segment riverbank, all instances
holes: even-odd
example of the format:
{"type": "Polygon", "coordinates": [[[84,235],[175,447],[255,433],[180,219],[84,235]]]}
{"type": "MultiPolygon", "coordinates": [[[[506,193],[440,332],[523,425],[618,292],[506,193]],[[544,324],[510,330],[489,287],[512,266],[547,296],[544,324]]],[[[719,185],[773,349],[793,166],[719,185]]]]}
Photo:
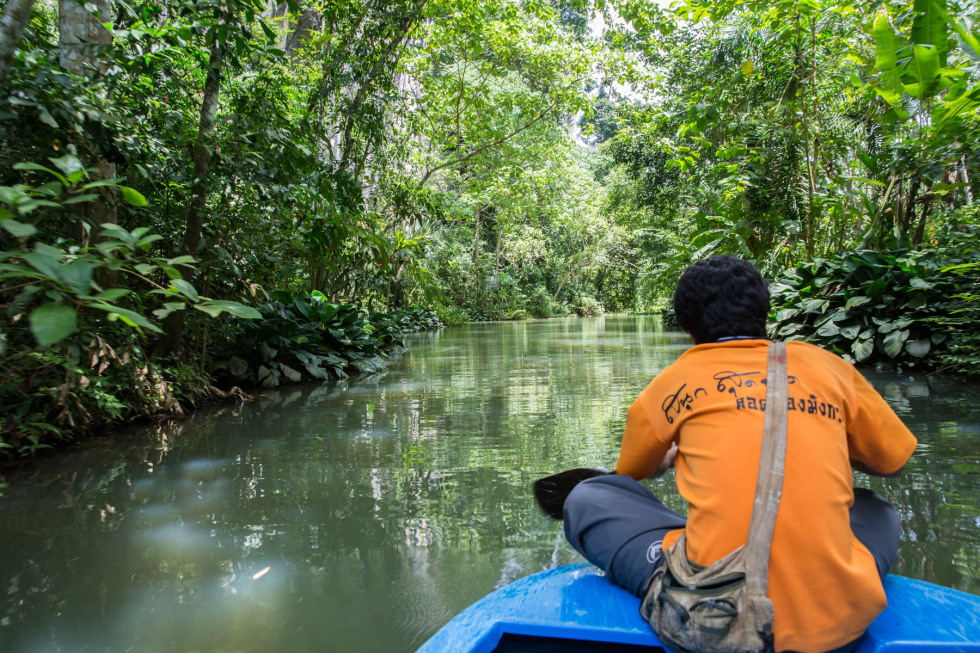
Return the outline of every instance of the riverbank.
{"type": "MultiPolygon", "coordinates": [[[[183,361],[171,356],[154,359],[146,354],[153,344],[134,332],[105,329],[87,341],[77,336],[51,347],[25,350],[4,358],[7,375],[0,383],[0,461],[32,456],[82,440],[89,434],[140,421],[177,419],[198,408],[223,402],[246,402],[257,393],[286,384],[344,378],[351,374],[376,374],[385,370],[391,355],[402,350],[406,335],[443,326],[435,310],[414,307],[388,312],[368,312],[354,304],[332,303],[319,293],[296,294],[272,292],[268,301],[255,305],[260,319],[230,321],[212,327],[211,346],[183,361]],[[113,334],[124,336],[122,344],[109,344],[113,334]]],[[[968,379],[980,375],[977,335],[967,328],[980,309],[968,293],[980,286],[974,265],[953,267],[930,261],[914,266],[924,255],[864,252],[801,267],[773,283],[774,312],[769,329],[774,338],[804,338],[861,365],[946,375],[968,379]]],[[[673,323],[672,310],[655,315],[668,327],[673,323]]],[[[197,339],[207,343],[207,326],[197,339]]]]}
{"type": "Polygon", "coordinates": [[[105,328],[96,336],[68,338],[49,347],[26,348],[4,358],[5,377],[0,382],[0,459],[19,459],[76,442],[94,432],[109,430],[138,420],[178,418],[202,406],[224,401],[246,402],[256,392],[306,380],[342,379],[350,375],[382,372],[392,354],[402,350],[406,335],[442,326],[432,310],[411,307],[387,312],[369,312],[356,305],[332,303],[321,295],[274,293],[270,301],[257,304],[260,319],[247,321],[228,321],[213,328],[210,347],[179,360],[176,356],[150,357],[153,342],[129,331],[121,332],[122,343],[111,341],[120,332],[105,328]]]}

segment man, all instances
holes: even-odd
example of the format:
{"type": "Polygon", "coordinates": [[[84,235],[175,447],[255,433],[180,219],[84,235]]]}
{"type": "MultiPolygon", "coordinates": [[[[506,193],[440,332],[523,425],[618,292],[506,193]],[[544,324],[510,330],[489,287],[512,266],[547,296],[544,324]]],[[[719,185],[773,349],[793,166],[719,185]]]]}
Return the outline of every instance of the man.
{"type": "MultiPolygon", "coordinates": [[[[673,299],[677,320],[696,343],[650,383],[629,409],[616,474],[587,480],[574,489],[565,503],[565,533],[573,547],[605,571],[613,581],[642,597],[654,570],[663,562],[662,549],[670,546],[685,528],[689,560],[707,566],[745,543],[754,499],[762,441],[768,341],[765,330],[769,307],[768,287],[751,264],[730,256],[714,256],[694,264],[681,277],[673,299]],[[676,463],[678,491],[688,503],[687,519],[662,505],[651,492],[635,481],[658,476],[676,463]]],[[[916,447],[916,440],[885,401],[853,367],[834,354],[800,341],[787,343],[789,393],[787,449],[782,495],[770,553],[768,594],[774,605],[775,650],[809,653],[848,649],[887,603],[881,581],[896,556],[899,534],[896,510],[873,491],[852,489],[852,468],[878,475],[897,475],[916,447]]]]}

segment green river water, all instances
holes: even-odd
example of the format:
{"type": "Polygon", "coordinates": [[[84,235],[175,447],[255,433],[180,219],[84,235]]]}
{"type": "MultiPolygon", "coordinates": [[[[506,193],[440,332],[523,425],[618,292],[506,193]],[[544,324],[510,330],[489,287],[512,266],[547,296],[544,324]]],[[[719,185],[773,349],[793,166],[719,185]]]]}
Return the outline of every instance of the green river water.
{"type": "MultiPolygon", "coordinates": [[[[10,485],[0,502],[0,651],[351,651],[356,653],[412,651],[463,607],[504,583],[541,570],[580,559],[560,538],[560,525],[538,513],[529,490],[534,479],[572,466],[613,466],[627,406],[652,377],[690,345],[684,334],[665,330],[655,315],[480,324],[416,336],[386,375],[338,384],[287,387],[254,404],[201,411],[184,420],[127,430],[5,474],[10,485]]],[[[865,373],[921,440],[903,478],[871,479],[856,473],[855,483],[881,492],[897,506],[903,518],[903,540],[894,572],[980,594],[980,387],[926,379],[921,372],[865,373]]],[[[671,473],[653,486],[668,505],[683,510],[671,473]]]]}

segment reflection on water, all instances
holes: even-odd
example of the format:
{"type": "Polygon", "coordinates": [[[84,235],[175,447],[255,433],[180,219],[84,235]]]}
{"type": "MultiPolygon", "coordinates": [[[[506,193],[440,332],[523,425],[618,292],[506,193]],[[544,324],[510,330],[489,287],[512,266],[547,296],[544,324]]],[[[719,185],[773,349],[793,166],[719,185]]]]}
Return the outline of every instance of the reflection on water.
{"type": "MultiPolygon", "coordinates": [[[[535,571],[578,560],[560,536],[560,526],[536,512],[529,490],[533,479],[572,466],[612,466],[628,405],[649,380],[688,346],[684,334],[664,332],[654,316],[473,325],[420,336],[388,374],[344,384],[284,388],[252,406],[219,409],[90,444],[15,475],[0,510],[0,651],[266,651],[270,650],[411,651],[462,608],[494,588],[535,571]]],[[[980,415],[975,387],[927,384],[921,374],[868,374],[922,442],[903,479],[855,479],[889,497],[902,512],[904,540],[895,572],[980,593],[980,508],[980,415]]],[[[683,508],[669,478],[655,486],[671,507],[683,508]]]]}

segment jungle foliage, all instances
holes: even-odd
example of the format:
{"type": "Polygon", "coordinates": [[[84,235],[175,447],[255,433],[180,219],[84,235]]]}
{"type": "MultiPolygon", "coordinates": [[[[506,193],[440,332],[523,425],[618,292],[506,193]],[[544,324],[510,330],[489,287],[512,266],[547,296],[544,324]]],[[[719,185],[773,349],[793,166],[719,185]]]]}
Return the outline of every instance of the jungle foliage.
{"type": "Polygon", "coordinates": [[[776,335],[808,338],[863,363],[877,362],[975,373],[978,351],[966,320],[977,311],[976,222],[977,107],[980,100],[980,58],[976,31],[977,3],[952,0],[918,0],[906,3],[777,0],[768,3],[724,0],[676,3],[671,11],[631,1],[619,7],[628,23],[615,31],[615,41],[651,66],[658,99],[620,111],[621,129],[601,147],[615,162],[609,185],[614,210],[657,238],[639,278],[654,282],[656,297],[669,292],[678,271],[694,259],[716,253],[735,254],[755,261],[774,282],[776,335]]]}
{"type": "Polygon", "coordinates": [[[214,355],[217,361],[212,368],[215,372],[224,372],[236,382],[269,388],[277,387],[280,383],[314,379],[347,378],[349,371],[371,375],[383,370],[389,353],[403,347],[403,336],[422,330],[439,328],[441,323],[433,311],[415,308],[396,309],[391,313],[368,314],[355,304],[330,302],[320,291],[295,296],[285,291],[274,291],[270,301],[258,304],[259,320],[243,324],[235,341],[226,341],[217,346],[214,355]]]}
{"type": "Polygon", "coordinates": [[[802,338],[841,354],[845,359],[860,363],[869,363],[882,360],[905,367],[925,366],[977,373],[980,360],[975,356],[977,339],[975,320],[980,317],[980,231],[977,224],[972,224],[963,232],[958,232],[943,256],[935,250],[907,250],[887,251],[859,250],[805,263],[785,273],[773,287],[773,302],[776,310],[774,336],[786,340],[802,338]]]}
{"type": "Polygon", "coordinates": [[[857,3],[850,0],[695,0],[665,8],[649,0],[327,0],[315,3],[250,0],[139,1],[7,0],[0,31],[0,364],[7,372],[0,390],[0,455],[19,455],[103,424],[151,413],[172,413],[209,396],[213,383],[265,385],[379,371],[406,331],[474,320],[540,318],[665,308],[678,272],[697,257],[732,252],[754,260],[779,286],[779,330],[789,337],[812,337],[862,362],[881,359],[975,372],[979,344],[966,327],[976,315],[975,210],[980,64],[976,3],[968,0],[857,3]]]}

